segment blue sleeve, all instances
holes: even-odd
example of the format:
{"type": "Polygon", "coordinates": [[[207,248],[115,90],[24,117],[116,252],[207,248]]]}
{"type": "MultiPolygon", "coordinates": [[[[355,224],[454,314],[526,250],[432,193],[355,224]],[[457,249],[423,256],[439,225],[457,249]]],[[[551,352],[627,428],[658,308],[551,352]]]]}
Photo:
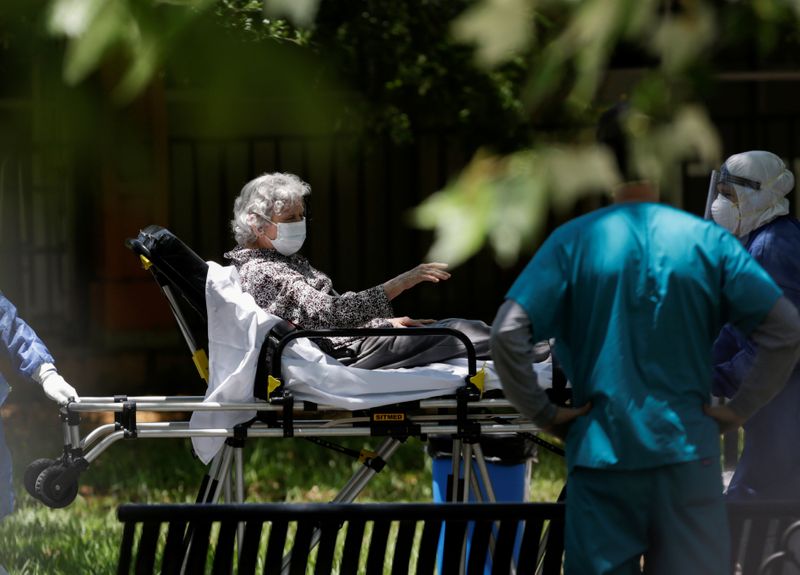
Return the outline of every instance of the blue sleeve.
{"type": "Polygon", "coordinates": [[[734,325],[747,336],[760,323],[782,295],[782,291],[769,275],[732,235],[724,231],[720,236],[719,248],[723,251],[721,262],[723,266],[722,304],[723,320],[734,325]]]}
{"type": "MultiPolygon", "coordinates": [[[[714,344],[714,375],[713,392],[717,395],[732,396],[737,390],[744,377],[750,370],[756,355],[756,349],[752,342],[730,325],[726,325],[714,344]]],[[[787,248],[794,252],[797,246],[785,245],[790,238],[778,238],[771,227],[762,230],[749,246],[749,252],[752,257],[787,296],[794,293],[794,275],[792,266],[796,267],[795,261],[796,253],[783,253],[787,248]]]]}
{"type": "Polygon", "coordinates": [[[755,357],[755,348],[751,341],[746,338],[732,326],[728,324],[722,330],[714,345],[713,350],[714,375],[712,385],[712,393],[717,396],[730,398],[735,394],[744,376],[749,370],[755,357]]]}
{"type": "Polygon", "coordinates": [[[0,352],[9,357],[17,371],[22,375],[31,378],[36,369],[44,363],[55,363],[52,356],[45,345],[28,324],[18,317],[16,307],[0,292],[0,352]]]}
{"type": "Polygon", "coordinates": [[[796,307],[800,307],[800,227],[794,219],[777,221],[773,224],[768,224],[758,235],[748,247],[748,251],[765,270],[781,289],[783,293],[796,307]]]}
{"type": "Polygon", "coordinates": [[[533,341],[539,341],[559,336],[560,327],[563,323],[563,312],[568,291],[566,251],[568,247],[564,241],[563,234],[558,229],[542,246],[520,275],[507,293],[506,298],[516,301],[527,313],[533,329],[533,341]]]}

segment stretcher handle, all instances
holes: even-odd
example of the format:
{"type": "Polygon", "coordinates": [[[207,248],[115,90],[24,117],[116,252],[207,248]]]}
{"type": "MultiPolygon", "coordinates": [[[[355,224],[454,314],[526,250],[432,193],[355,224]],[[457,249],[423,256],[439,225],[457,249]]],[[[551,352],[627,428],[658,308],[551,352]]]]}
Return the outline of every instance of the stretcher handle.
{"type": "Polygon", "coordinates": [[[125,246],[136,254],[145,257],[149,260],[151,260],[151,254],[148,248],[138,239],[129,238],[124,241],[125,246]]]}
{"type": "Polygon", "coordinates": [[[283,349],[293,340],[299,338],[339,337],[390,336],[423,336],[438,335],[455,337],[463,343],[467,354],[469,376],[473,376],[477,373],[476,364],[476,353],[472,342],[464,333],[452,328],[438,327],[409,327],[405,328],[362,328],[307,330],[299,330],[293,331],[280,340],[273,354],[271,369],[273,377],[281,378],[281,360],[283,349]]]}

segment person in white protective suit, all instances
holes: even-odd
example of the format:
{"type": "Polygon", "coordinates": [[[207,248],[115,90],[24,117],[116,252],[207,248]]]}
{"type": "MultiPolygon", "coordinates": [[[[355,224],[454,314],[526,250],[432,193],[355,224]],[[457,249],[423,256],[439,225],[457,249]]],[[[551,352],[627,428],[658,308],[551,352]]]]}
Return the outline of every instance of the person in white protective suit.
{"type": "MultiPolygon", "coordinates": [[[[59,375],[54,365],[54,359],[45,345],[28,324],[18,317],[16,307],[0,291],[0,353],[10,359],[13,366],[19,374],[40,384],[48,398],[60,404],[79,400],[76,390],[59,375]]],[[[0,520],[13,511],[14,499],[12,480],[12,467],[11,454],[5,442],[3,424],[0,417],[0,520]]],[[[5,402],[10,390],[7,382],[0,373],[0,407],[5,402]]],[[[0,574],[6,573],[0,564],[0,574]]]]}
{"type": "MultiPolygon", "coordinates": [[[[716,184],[711,192],[715,194],[710,210],[713,220],[738,237],[747,250],[769,274],[796,307],[800,307],[800,222],[789,214],[788,194],[794,187],[794,177],[777,155],[766,151],[749,151],[729,157],[721,168],[716,184]]],[[[728,499],[795,499],[800,497],[800,448],[797,443],[800,432],[800,369],[796,366],[784,389],[746,423],[744,449],[726,493],[728,499]]],[[[755,357],[756,348],[752,340],[730,325],[725,325],[714,345],[714,377],[713,390],[716,395],[730,397],[738,390],[755,357]]]]}
{"type": "MultiPolygon", "coordinates": [[[[304,197],[310,194],[310,186],[293,174],[275,173],[263,175],[246,184],[235,202],[232,228],[238,247],[224,255],[237,267],[243,289],[252,295],[258,305],[268,312],[305,329],[375,328],[432,326],[457,329],[467,335],[474,345],[478,358],[489,359],[490,327],[482,321],[465,319],[417,320],[406,317],[394,317],[391,301],[403,292],[423,282],[441,282],[451,277],[443,263],[424,263],[381,284],[359,292],[337,293],[333,288],[331,279],[298,253],[305,240],[306,228],[304,197]]],[[[465,355],[463,345],[455,338],[438,335],[412,337],[384,336],[326,338],[320,341],[324,350],[349,366],[368,369],[410,367],[444,361],[465,355]]]]}

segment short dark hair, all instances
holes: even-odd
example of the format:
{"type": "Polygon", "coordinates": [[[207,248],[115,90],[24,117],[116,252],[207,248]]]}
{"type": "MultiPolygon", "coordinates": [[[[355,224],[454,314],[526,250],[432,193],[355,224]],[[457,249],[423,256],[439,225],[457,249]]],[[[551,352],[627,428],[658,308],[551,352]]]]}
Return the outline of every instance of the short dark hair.
{"type": "Polygon", "coordinates": [[[604,112],[600,117],[598,121],[596,136],[597,141],[609,147],[615,157],[620,173],[627,182],[637,179],[630,168],[629,161],[629,138],[624,127],[624,121],[630,110],[629,102],[624,101],[616,104],[604,112]]]}

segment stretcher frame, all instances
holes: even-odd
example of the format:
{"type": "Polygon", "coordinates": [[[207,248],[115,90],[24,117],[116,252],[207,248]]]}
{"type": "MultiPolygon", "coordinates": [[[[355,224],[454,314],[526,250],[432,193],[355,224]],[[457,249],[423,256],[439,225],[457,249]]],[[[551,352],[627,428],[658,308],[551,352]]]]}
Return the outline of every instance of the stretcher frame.
{"type": "MultiPolygon", "coordinates": [[[[50,507],[65,507],[77,496],[79,474],[112,445],[121,440],[208,437],[225,437],[224,446],[212,460],[197,496],[197,503],[230,502],[243,502],[245,492],[242,450],[248,438],[305,438],[358,459],[361,465],[332,502],[351,502],[363,491],[370,479],[384,468],[389,458],[408,437],[449,436],[453,441],[453,478],[448,497],[449,501],[468,501],[472,491],[477,501],[496,501],[480,442],[482,436],[518,433],[557,453],[561,450],[536,436],[539,428],[519,414],[506,399],[483,397],[473,345],[463,333],[447,328],[364,329],[345,330],[297,330],[286,322],[275,327],[262,345],[256,378],[256,402],[242,403],[206,402],[202,396],[138,396],[86,397],[60,408],[64,446],[61,458],[36,460],[27,469],[24,483],[29,492],[50,507]],[[281,357],[286,345],[295,339],[341,336],[437,334],[457,337],[465,345],[469,374],[453,396],[407,402],[358,411],[349,411],[310,402],[295,402],[291,392],[281,380],[281,357]],[[250,421],[227,428],[190,429],[188,420],[168,420],[155,423],[137,421],[138,412],[183,413],[197,411],[256,411],[256,416],[250,421]],[[328,437],[383,437],[377,450],[355,452],[327,442],[328,437]],[[82,438],[79,426],[82,413],[114,413],[115,423],[98,426],[82,438]],[[476,475],[480,476],[486,491],[482,494],[476,475]]],[[[189,274],[199,279],[208,265],[165,229],[151,225],[125,244],[141,258],[144,268],[150,270],[165,296],[187,344],[200,376],[208,382],[208,357],[185,312],[186,304],[205,320],[203,287],[186,279],[173,257],[161,257],[146,240],[164,236],[188,254],[189,274]]]]}

